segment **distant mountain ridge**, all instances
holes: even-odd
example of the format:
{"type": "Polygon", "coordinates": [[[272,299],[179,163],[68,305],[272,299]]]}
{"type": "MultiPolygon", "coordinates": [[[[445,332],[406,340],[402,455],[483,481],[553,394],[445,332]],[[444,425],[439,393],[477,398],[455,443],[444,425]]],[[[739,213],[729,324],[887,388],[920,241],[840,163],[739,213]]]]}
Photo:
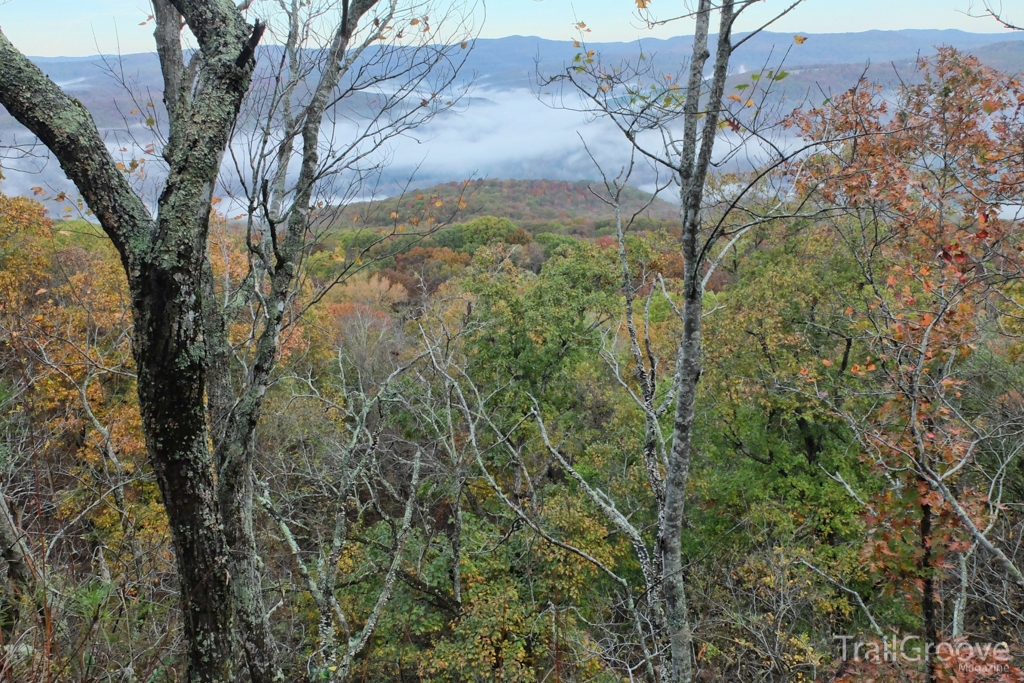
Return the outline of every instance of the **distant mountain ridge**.
{"type": "MultiPolygon", "coordinates": [[[[808,34],[803,45],[794,45],[793,35],[764,31],[747,40],[733,56],[733,67],[739,72],[777,66],[785,59],[785,68],[791,72],[801,66],[810,67],[827,83],[845,79],[847,73],[864,67],[867,63],[884,64],[894,61],[912,65],[918,54],[931,54],[936,46],[947,45],[973,53],[986,64],[1013,73],[1024,71],[1024,33],[970,33],[958,30],[877,30],[855,33],[808,34]]],[[[32,57],[52,80],[83,102],[93,113],[100,127],[124,126],[124,118],[135,106],[160,101],[162,78],[155,53],[119,55],[99,55],[91,57],[32,57]],[[118,81],[121,77],[135,85],[138,92],[147,93],[142,102],[132,102],[118,81]]],[[[474,79],[477,88],[485,90],[536,89],[536,76],[558,74],[579,50],[570,40],[559,41],[523,36],[512,36],[495,39],[475,39],[463,74],[474,79]]],[[[665,39],[646,39],[635,42],[596,42],[587,44],[607,63],[635,60],[642,51],[647,58],[664,67],[677,66],[688,58],[692,39],[691,35],[665,39]]],[[[0,107],[0,131],[17,127],[8,114],[0,107]]],[[[264,54],[279,49],[270,45],[263,49],[264,54]]]]}
{"type": "MultiPolygon", "coordinates": [[[[948,45],[981,56],[979,48],[987,48],[1005,43],[1014,46],[1024,45],[1024,33],[973,33],[957,30],[926,30],[909,29],[894,31],[875,30],[853,33],[806,34],[808,40],[800,45],[794,45],[793,34],[764,31],[750,38],[735,53],[731,64],[738,70],[754,70],[766,65],[773,68],[784,59],[787,69],[803,66],[858,65],[896,61],[913,61],[919,56],[933,53],[935,47],[948,45]]],[[[489,87],[531,86],[535,73],[554,74],[579,51],[570,40],[558,41],[522,36],[511,36],[497,39],[478,39],[474,45],[471,66],[479,72],[481,86],[489,87]]],[[[641,52],[664,65],[678,64],[688,59],[692,44],[692,35],[666,39],[645,39],[634,42],[588,43],[587,48],[595,51],[606,64],[622,60],[635,60],[641,52]]],[[[1024,54],[1011,51],[994,67],[1012,71],[1024,70],[1024,54]]],[[[718,37],[714,35],[709,39],[714,44],[718,37]]]]}
{"type": "MultiPolygon", "coordinates": [[[[568,182],[594,177],[595,167],[579,141],[582,135],[605,169],[616,169],[624,162],[625,143],[610,124],[537,100],[538,77],[560,74],[579,51],[570,38],[560,41],[521,36],[474,40],[462,75],[476,84],[459,110],[443,113],[411,137],[396,142],[374,195],[397,195],[413,176],[420,186],[467,178],[554,178],[568,182]]],[[[763,32],[748,39],[735,53],[730,88],[764,66],[777,69],[781,62],[789,77],[777,84],[773,104],[791,109],[808,98],[818,101],[854,86],[861,74],[890,87],[900,78],[912,79],[917,56],[931,54],[937,45],[948,45],[973,54],[985,64],[1010,73],[1024,72],[1024,33],[972,33],[956,30],[873,31],[856,33],[805,34],[808,40],[797,46],[791,33],[763,32]]],[[[89,109],[112,151],[135,155],[156,138],[147,121],[151,115],[159,128],[163,126],[162,79],[155,53],[114,56],[33,58],[46,74],[89,109]],[[132,84],[134,98],[126,92],[121,80],[132,84]]],[[[644,57],[666,73],[676,72],[689,56],[692,36],[588,45],[607,66],[644,57]]],[[[71,189],[56,163],[7,157],[0,160],[6,176],[1,189],[10,194],[31,194],[32,187],[43,185],[56,192],[71,189]]],[[[0,146],[29,142],[33,138],[0,107],[0,146]]],[[[258,68],[268,69],[281,49],[271,45],[258,50],[258,68]]],[[[347,100],[357,117],[372,101],[372,92],[347,100]]],[[[640,187],[651,187],[654,177],[641,171],[632,178],[640,187]]]]}

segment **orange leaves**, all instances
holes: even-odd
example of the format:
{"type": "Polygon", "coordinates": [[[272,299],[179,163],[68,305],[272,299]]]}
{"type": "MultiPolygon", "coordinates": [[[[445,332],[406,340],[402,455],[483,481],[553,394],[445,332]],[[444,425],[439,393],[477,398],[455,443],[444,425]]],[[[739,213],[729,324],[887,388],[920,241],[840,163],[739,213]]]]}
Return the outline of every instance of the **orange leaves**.
{"type": "Polygon", "coordinates": [[[635,0],[635,3],[638,9],[643,10],[647,9],[652,1],[650,0],[635,0]]]}
{"type": "Polygon", "coordinates": [[[749,98],[745,100],[738,94],[733,93],[729,95],[727,99],[740,103],[742,103],[744,107],[751,107],[756,104],[754,100],[749,98]]]}
{"type": "Polygon", "coordinates": [[[41,195],[45,194],[45,190],[41,187],[37,186],[35,186],[31,188],[31,189],[34,195],[38,196],[41,195]]]}
{"type": "Polygon", "coordinates": [[[807,41],[807,37],[805,36],[798,35],[794,35],[794,43],[798,45],[802,45],[803,44],[807,41]]]}

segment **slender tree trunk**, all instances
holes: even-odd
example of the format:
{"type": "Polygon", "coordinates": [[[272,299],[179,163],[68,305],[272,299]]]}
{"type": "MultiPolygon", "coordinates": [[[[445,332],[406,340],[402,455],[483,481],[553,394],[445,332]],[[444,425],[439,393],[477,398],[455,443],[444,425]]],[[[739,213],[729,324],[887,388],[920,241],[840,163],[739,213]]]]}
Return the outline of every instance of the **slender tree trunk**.
{"type": "Polygon", "coordinates": [[[930,505],[924,503],[921,507],[920,538],[922,553],[921,565],[922,579],[922,609],[925,650],[924,654],[925,670],[925,683],[935,683],[936,677],[936,671],[934,649],[937,645],[936,609],[934,583],[934,572],[932,566],[932,511],[930,505]]]}
{"type": "Polygon", "coordinates": [[[672,665],[671,682],[690,683],[693,677],[692,658],[693,633],[686,597],[681,548],[681,539],[685,518],[685,500],[693,449],[692,442],[697,388],[702,369],[703,272],[706,246],[714,237],[702,234],[702,207],[705,183],[710,165],[731,50],[733,0],[725,0],[718,9],[720,13],[720,27],[707,108],[702,118],[699,109],[704,76],[703,69],[709,57],[708,36],[712,2],[701,0],[697,12],[697,22],[684,113],[684,136],[679,169],[682,231],[681,248],[684,265],[682,318],[683,334],[678,348],[676,366],[676,407],[665,481],[665,503],[660,528],[665,614],[672,665]],[[698,145],[698,127],[701,117],[704,121],[698,145]]]}

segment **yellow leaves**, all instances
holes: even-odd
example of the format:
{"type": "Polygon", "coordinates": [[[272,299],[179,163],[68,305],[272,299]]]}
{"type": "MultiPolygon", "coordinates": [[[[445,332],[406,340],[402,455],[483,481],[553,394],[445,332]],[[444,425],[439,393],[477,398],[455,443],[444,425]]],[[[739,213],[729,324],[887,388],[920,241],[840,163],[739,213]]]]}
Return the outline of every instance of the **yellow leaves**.
{"type": "Polygon", "coordinates": [[[392,211],[389,215],[390,220],[391,219],[395,219],[399,218],[399,213],[396,211],[392,211]]]}
{"type": "Polygon", "coordinates": [[[801,45],[805,43],[808,37],[799,35],[794,35],[794,43],[798,45],[801,45]]]}
{"type": "Polygon", "coordinates": [[[441,199],[437,199],[434,204],[435,207],[439,207],[438,208],[443,206],[443,202],[441,199]]]}
{"type": "Polygon", "coordinates": [[[651,0],[635,0],[636,5],[638,9],[643,10],[648,8],[650,4],[651,0]]]}

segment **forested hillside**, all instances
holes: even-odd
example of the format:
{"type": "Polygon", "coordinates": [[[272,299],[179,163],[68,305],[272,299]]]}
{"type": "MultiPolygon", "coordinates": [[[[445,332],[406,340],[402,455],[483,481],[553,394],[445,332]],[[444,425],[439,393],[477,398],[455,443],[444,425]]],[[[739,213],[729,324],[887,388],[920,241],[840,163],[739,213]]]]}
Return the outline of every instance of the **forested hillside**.
{"type": "MultiPolygon", "coordinates": [[[[317,665],[326,639],[368,638],[350,665],[352,681],[624,681],[643,656],[653,604],[646,601],[644,558],[657,526],[656,488],[666,453],[682,269],[673,206],[654,201],[642,224],[614,218],[583,182],[479,181],[436,187],[341,215],[327,246],[308,255],[306,283],[289,309],[263,419],[255,433],[257,527],[263,589],[288,680],[330,679],[338,664],[317,665]],[[452,204],[457,218],[442,225],[413,219],[452,204]]],[[[836,636],[873,642],[930,632],[945,642],[1008,644],[972,655],[971,671],[955,656],[937,660],[942,681],[1021,680],[1023,464],[1020,293],[1024,224],[999,207],[1018,182],[1019,117],[1001,114],[1021,96],[1020,85],[947,51],[922,85],[908,89],[895,118],[868,85],[792,121],[807,139],[850,125],[860,130],[857,146],[834,142],[806,160],[792,191],[814,210],[761,222],[728,248],[706,293],[705,366],[699,387],[683,549],[694,633],[696,681],[920,680],[918,659],[840,658],[836,636]],[[892,128],[901,117],[914,117],[915,129],[892,128]]],[[[92,223],[51,218],[34,200],[3,198],[0,203],[5,511],[0,523],[10,587],[3,605],[4,668],[14,680],[97,680],[130,664],[139,680],[176,680],[180,620],[168,525],[141,435],[128,293],[115,251],[92,223]]],[[[245,231],[215,213],[210,234],[216,297],[228,297],[246,275],[245,231]]],[[[235,309],[227,333],[240,365],[251,353],[254,308],[235,309]]],[[[630,189],[627,203],[638,208],[652,199],[630,189]]]]}
{"type": "MultiPolygon", "coordinates": [[[[297,47],[329,16],[321,7],[282,6],[287,27],[277,75],[252,86],[255,45],[268,28],[228,2],[155,2],[162,63],[169,137],[142,157],[119,162],[84,110],[0,36],[0,101],[50,148],[81,194],[35,186],[30,196],[0,195],[0,681],[150,683],[313,682],[975,683],[1024,681],[1024,84],[951,47],[914,63],[916,76],[897,87],[865,78],[825,102],[769,117],[758,101],[791,75],[781,70],[736,76],[724,46],[704,55],[713,15],[726,37],[739,6],[699,4],[694,67],[682,79],[636,66],[609,71],[583,44],[567,85],[622,130],[631,158],[589,181],[461,179],[370,202],[357,201],[374,176],[365,150],[395,143],[448,108],[442,95],[455,80],[464,31],[424,36],[416,60],[383,5],[347,3],[318,70],[297,47]],[[381,110],[358,135],[330,123],[330,93],[344,92],[345,50],[386,43],[395,47],[386,77],[364,74],[381,110]],[[190,85],[180,35],[184,20],[202,45],[197,81],[190,85]],[[632,172],[648,160],[662,169],[661,197],[634,188],[632,172]],[[167,167],[155,182],[146,165],[167,167]],[[238,129],[238,119],[270,123],[238,129]]],[[[416,11],[399,25],[425,33],[443,22],[416,11]]]]}
{"type": "MultiPolygon", "coordinates": [[[[455,218],[461,221],[488,215],[507,218],[530,232],[563,232],[576,231],[584,234],[603,229],[609,235],[613,230],[614,210],[594,191],[598,186],[592,181],[513,180],[478,179],[470,182],[456,182],[407,191],[398,197],[351,207],[349,213],[359,216],[364,226],[381,228],[393,225],[396,218],[411,217],[439,200],[445,206],[458,208],[455,218]]],[[[678,219],[678,208],[663,199],[632,188],[626,188],[622,198],[622,210],[644,221],[672,221],[678,219]]],[[[339,227],[348,227],[342,220],[339,227]]]]}

